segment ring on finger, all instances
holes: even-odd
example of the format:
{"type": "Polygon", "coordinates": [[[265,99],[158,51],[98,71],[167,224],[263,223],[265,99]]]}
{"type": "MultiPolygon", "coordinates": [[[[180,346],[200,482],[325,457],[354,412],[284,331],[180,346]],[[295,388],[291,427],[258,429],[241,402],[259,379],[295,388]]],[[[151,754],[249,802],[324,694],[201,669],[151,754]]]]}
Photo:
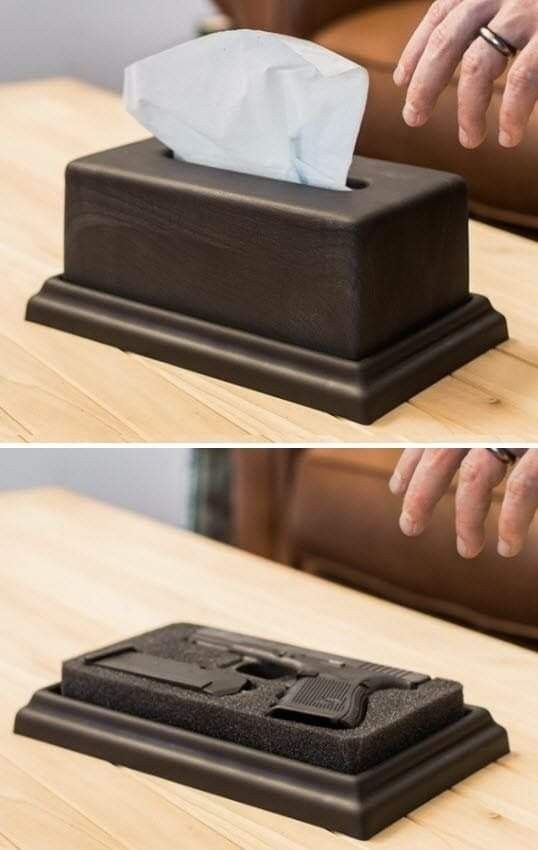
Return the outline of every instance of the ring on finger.
{"type": "Polygon", "coordinates": [[[479,31],[479,35],[491,46],[503,55],[509,58],[515,56],[518,50],[508,41],[497,33],[486,26],[482,26],[479,31]]]}
{"type": "Polygon", "coordinates": [[[504,448],[495,447],[486,449],[492,454],[500,461],[507,466],[512,465],[516,463],[518,458],[510,449],[504,448]]]}

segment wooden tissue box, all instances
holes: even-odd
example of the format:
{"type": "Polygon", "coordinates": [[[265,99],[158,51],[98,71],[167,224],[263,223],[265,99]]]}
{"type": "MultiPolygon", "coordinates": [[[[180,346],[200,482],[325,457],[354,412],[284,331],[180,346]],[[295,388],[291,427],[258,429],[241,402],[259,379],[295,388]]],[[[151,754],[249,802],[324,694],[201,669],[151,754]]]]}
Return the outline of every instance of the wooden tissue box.
{"type": "Polygon", "coordinates": [[[507,337],[506,322],[484,297],[469,294],[467,197],[465,183],[455,175],[356,156],[350,171],[348,192],[335,192],[175,161],[166,148],[152,139],[79,159],[68,166],[66,180],[65,274],[50,279],[28,304],[27,319],[354,419],[367,424],[507,337]]]}

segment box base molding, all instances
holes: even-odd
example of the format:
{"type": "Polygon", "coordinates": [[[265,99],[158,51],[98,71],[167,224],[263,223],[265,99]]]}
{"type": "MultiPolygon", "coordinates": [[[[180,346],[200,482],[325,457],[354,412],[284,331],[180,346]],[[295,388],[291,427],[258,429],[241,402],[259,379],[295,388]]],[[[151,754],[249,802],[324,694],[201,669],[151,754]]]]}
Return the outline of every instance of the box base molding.
{"type": "Polygon", "coordinates": [[[362,839],[366,839],[484,766],[509,752],[508,735],[485,709],[468,706],[462,718],[397,755],[358,775],[344,774],[234,744],[70,699],[61,695],[60,685],[37,691],[28,705],[20,710],[15,721],[15,733],[220,795],[362,839]]]}
{"type": "Polygon", "coordinates": [[[50,279],[28,303],[26,319],[32,321],[283,398],[368,425],[445,376],[508,338],[506,321],[483,296],[473,295],[461,306],[381,351],[356,361],[344,359],[284,343],[80,286],[58,276],[50,279]]]}

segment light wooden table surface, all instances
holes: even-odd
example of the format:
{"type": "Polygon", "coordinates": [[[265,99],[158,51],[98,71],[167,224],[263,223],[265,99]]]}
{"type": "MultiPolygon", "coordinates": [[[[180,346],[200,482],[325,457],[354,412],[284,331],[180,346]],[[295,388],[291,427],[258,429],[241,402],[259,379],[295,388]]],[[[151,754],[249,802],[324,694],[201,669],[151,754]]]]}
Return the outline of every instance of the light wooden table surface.
{"type": "Polygon", "coordinates": [[[200,622],[423,671],[463,682],[468,703],[486,706],[509,731],[513,752],[423,806],[378,835],[368,846],[393,850],[536,850],[538,839],[538,654],[400,607],[131,514],[62,491],[37,491],[0,494],[0,683],[0,850],[160,850],[177,847],[186,850],[333,850],[359,842],[280,816],[15,735],[10,732],[15,712],[36,689],[59,680],[62,659],[174,621],[200,622]]]}
{"type": "Polygon", "coordinates": [[[144,137],[144,131],[125,113],[117,96],[72,80],[57,79],[0,86],[0,265],[2,276],[0,291],[0,441],[90,441],[293,442],[516,441],[527,442],[538,438],[538,243],[477,223],[471,224],[473,290],[488,295],[509,320],[512,340],[459,370],[368,428],[321,412],[46,328],[23,323],[26,302],[48,276],[62,271],[63,173],[68,160],[144,137]]]}

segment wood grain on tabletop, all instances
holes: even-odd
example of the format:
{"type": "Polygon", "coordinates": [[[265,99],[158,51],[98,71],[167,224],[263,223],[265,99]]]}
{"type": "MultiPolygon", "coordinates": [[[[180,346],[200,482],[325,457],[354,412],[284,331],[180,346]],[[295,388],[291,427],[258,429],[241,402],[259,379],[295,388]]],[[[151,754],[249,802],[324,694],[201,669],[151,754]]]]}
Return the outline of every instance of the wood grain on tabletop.
{"type": "Polygon", "coordinates": [[[368,427],[267,395],[23,321],[26,302],[47,277],[62,270],[63,212],[63,173],[68,160],[144,137],[144,130],[123,110],[119,96],[74,80],[56,79],[0,85],[0,109],[5,129],[0,136],[0,260],[3,278],[0,294],[0,441],[87,441],[300,442],[343,441],[356,442],[484,440],[513,441],[535,439],[538,432],[538,303],[535,295],[538,275],[538,243],[477,222],[471,224],[472,290],[488,295],[509,320],[511,340],[449,376],[368,427]]]}
{"type": "Polygon", "coordinates": [[[141,631],[182,620],[239,630],[462,680],[468,702],[486,706],[509,731],[513,752],[424,805],[377,836],[369,846],[394,850],[491,850],[535,850],[538,843],[538,656],[533,652],[290,569],[135,515],[64,491],[0,493],[0,535],[2,542],[0,612],[0,850],[69,850],[73,849],[150,850],[176,846],[194,850],[306,850],[314,847],[329,850],[358,842],[303,823],[11,734],[14,713],[37,688],[59,680],[61,660],[141,631]]]}

